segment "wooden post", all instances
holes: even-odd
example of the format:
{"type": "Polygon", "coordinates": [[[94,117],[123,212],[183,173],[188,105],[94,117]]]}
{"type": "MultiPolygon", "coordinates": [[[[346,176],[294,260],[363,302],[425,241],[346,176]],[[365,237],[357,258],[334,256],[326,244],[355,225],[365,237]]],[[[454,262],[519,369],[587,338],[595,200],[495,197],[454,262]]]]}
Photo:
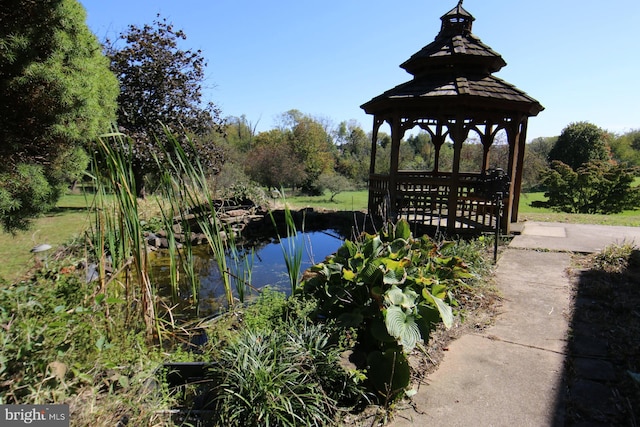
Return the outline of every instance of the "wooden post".
{"type": "Polygon", "coordinates": [[[377,148],[377,140],[379,129],[383,121],[383,120],[374,115],[374,120],[372,134],[371,149],[370,166],[369,173],[374,175],[375,171],[376,160],[377,148]]]}
{"type": "Polygon", "coordinates": [[[439,170],[439,159],[441,148],[444,143],[445,138],[442,133],[442,123],[438,122],[436,129],[436,133],[432,135],[432,142],[434,146],[434,166],[433,170],[434,176],[438,174],[439,170]]]}
{"type": "Polygon", "coordinates": [[[390,159],[389,193],[390,201],[390,217],[393,222],[397,222],[398,216],[397,184],[398,180],[399,156],[400,143],[403,133],[401,129],[401,122],[399,114],[394,114],[391,130],[392,144],[391,148],[390,159]]]}
{"type": "MultiPolygon", "coordinates": [[[[509,157],[507,173],[510,179],[510,186],[508,199],[506,205],[505,218],[503,222],[503,229],[505,233],[509,233],[509,228],[512,221],[513,206],[517,190],[519,193],[519,187],[516,186],[516,182],[522,179],[522,160],[524,153],[524,147],[521,142],[521,126],[522,120],[527,120],[521,116],[515,118],[506,128],[507,136],[509,147],[509,157]]],[[[517,208],[516,213],[517,216],[517,208]]]]}
{"type": "Polygon", "coordinates": [[[512,179],[512,183],[510,191],[513,193],[510,222],[517,222],[518,218],[519,203],[522,183],[524,163],[524,158],[526,146],[526,138],[528,121],[528,117],[526,115],[522,117],[519,127],[518,138],[518,148],[517,157],[515,165],[515,175],[512,179]]]}
{"type": "MultiPolygon", "coordinates": [[[[374,120],[372,133],[370,165],[369,173],[371,179],[371,175],[375,173],[376,158],[377,150],[377,140],[379,129],[383,121],[376,116],[374,116],[374,120]]],[[[371,191],[371,181],[369,181],[368,208],[369,215],[378,211],[378,206],[374,206],[374,198],[371,191]]]]}
{"type": "Polygon", "coordinates": [[[458,191],[459,189],[459,175],[461,150],[469,130],[465,129],[464,119],[458,116],[454,122],[453,129],[449,128],[449,134],[453,141],[454,145],[454,154],[450,188],[448,203],[447,228],[451,233],[455,232],[455,228],[457,217],[458,191]]]}
{"type": "Polygon", "coordinates": [[[481,142],[483,146],[483,160],[482,164],[481,173],[483,174],[489,169],[490,165],[490,159],[489,155],[490,149],[494,141],[493,128],[493,124],[485,124],[485,131],[481,138],[481,142]]]}

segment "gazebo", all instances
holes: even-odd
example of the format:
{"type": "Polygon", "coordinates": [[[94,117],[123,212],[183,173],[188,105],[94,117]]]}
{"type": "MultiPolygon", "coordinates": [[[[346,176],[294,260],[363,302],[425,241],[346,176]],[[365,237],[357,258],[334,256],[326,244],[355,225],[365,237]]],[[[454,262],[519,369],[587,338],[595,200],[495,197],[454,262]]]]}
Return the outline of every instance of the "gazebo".
{"type": "Polygon", "coordinates": [[[365,112],[374,116],[369,183],[369,213],[375,216],[395,220],[402,218],[422,225],[440,227],[451,233],[485,231],[495,229],[499,217],[502,230],[509,233],[509,224],[517,221],[528,118],[536,115],[544,109],[540,103],[512,85],[494,76],[506,63],[499,55],[472,33],[473,16],[463,8],[461,0],[454,8],[441,17],[442,26],[434,41],[410,57],[401,67],[413,75],[413,79],[389,90],[362,105],[365,112]],[[434,165],[431,171],[399,170],[399,149],[406,132],[416,127],[428,132],[434,147],[434,165]],[[459,171],[462,147],[472,133],[476,134],[484,153],[480,172],[468,173],[459,171]],[[391,147],[389,173],[376,173],[376,149],[380,128],[386,121],[391,129],[391,147]],[[503,130],[508,144],[508,165],[505,171],[490,169],[490,150],[498,133],[503,130]],[[453,160],[451,170],[440,170],[440,150],[446,142],[453,145],[453,160]]]}

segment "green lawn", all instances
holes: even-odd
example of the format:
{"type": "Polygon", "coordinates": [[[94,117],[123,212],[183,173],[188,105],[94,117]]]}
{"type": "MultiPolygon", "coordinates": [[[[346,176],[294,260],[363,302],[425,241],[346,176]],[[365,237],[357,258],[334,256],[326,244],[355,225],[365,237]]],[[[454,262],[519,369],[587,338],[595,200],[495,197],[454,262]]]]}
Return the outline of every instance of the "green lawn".
{"type": "Polygon", "coordinates": [[[559,212],[554,212],[549,209],[532,207],[531,205],[532,201],[545,200],[543,192],[537,193],[526,193],[522,194],[520,199],[518,220],[521,221],[527,220],[534,221],[557,222],[610,225],[627,226],[640,226],[640,210],[632,211],[624,211],[618,214],[605,215],[599,214],[570,214],[559,212]]]}
{"type": "Polygon", "coordinates": [[[292,208],[301,208],[310,207],[344,211],[353,211],[366,210],[368,202],[368,190],[361,190],[359,191],[352,191],[340,193],[335,196],[333,201],[330,200],[330,194],[327,193],[321,196],[286,196],[286,201],[292,208]]]}
{"type": "Polygon", "coordinates": [[[30,253],[31,248],[39,244],[49,244],[54,247],[47,254],[53,253],[56,247],[69,241],[76,236],[82,236],[89,224],[89,217],[87,207],[87,202],[84,196],[80,194],[70,194],[63,197],[58,204],[56,210],[44,216],[33,221],[31,229],[25,232],[19,232],[15,236],[1,231],[0,238],[0,277],[10,280],[17,279],[34,265],[34,255],[30,253]]]}

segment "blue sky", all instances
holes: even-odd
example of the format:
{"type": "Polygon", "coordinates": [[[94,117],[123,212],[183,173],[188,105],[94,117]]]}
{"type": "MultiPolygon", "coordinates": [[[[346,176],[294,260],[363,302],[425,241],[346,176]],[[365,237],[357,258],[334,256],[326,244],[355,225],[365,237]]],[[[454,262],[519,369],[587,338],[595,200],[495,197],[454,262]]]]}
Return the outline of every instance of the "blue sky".
{"type": "MultiPolygon", "coordinates": [[[[244,116],[261,131],[273,128],[281,114],[293,108],[335,123],[354,119],[368,132],[372,126],[372,118],[358,107],[375,96],[411,78],[399,65],[434,39],[440,28],[440,17],[456,5],[457,0],[326,0],[322,1],[304,0],[79,0],[87,10],[89,26],[100,40],[114,38],[130,24],[141,25],[152,22],[158,12],[188,36],[183,48],[200,49],[208,63],[204,97],[220,106],[224,116],[244,116]]],[[[537,99],[546,109],[529,121],[528,139],[558,135],[567,124],[578,121],[589,121],[607,130],[618,133],[640,128],[640,85],[636,80],[640,72],[640,54],[636,42],[640,18],[640,2],[636,0],[547,0],[525,1],[495,0],[464,0],[464,7],[476,18],[472,32],[501,55],[508,64],[497,75],[537,99]]]]}

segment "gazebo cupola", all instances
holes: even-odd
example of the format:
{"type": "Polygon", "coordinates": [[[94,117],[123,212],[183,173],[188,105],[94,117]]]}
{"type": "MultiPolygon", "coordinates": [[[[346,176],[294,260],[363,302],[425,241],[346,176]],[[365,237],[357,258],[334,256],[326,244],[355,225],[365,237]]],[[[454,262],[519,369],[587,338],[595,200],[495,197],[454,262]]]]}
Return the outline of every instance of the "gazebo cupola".
{"type": "Polygon", "coordinates": [[[483,43],[472,32],[474,17],[462,7],[462,0],[454,8],[441,17],[442,26],[434,41],[410,57],[400,66],[413,76],[411,80],[387,91],[361,106],[365,112],[374,116],[369,187],[369,210],[371,214],[393,219],[404,217],[411,221],[432,226],[444,227],[451,232],[464,230],[479,231],[493,228],[499,215],[503,217],[504,229],[508,231],[509,223],[517,221],[517,208],[519,200],[528,117],[537,115],[543,108],[540,103],[512,85],[494,76],[506,63],[499,54],[483,43]],[[429,133],[435,154],[432,171],[399,171],[399,150],[405,133],[415,126],[429,133]],[[504,131],[509,148],[508,166],[506,172],[508,185],[498,191],[500,177],[490,169],[490,149],[499,131],[504,131]],[[462,146],[473,132],[482,145],[484,154],[479,173],[460,172],[460,157],[462,146]],[[392,140],[388,174],[377,174],[375,161],[379,128],[386,122],[390,126],[392,140]],[[453,145],[453,164],[450,170],[440,170],[440,150],[446,142],[453,145]]]}

